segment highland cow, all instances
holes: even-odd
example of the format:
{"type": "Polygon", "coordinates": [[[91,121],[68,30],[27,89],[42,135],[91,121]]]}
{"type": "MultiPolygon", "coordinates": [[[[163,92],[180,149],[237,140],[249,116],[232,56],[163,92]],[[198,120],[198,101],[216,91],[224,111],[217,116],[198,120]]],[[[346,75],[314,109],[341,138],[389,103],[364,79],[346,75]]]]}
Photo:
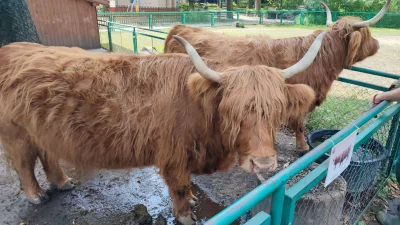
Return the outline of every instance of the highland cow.
{"type": "MultiPolygon", "coordinates": [[[[265,65],[284,69],[293,65],[303,56],[318,34],[324,31],[319,30],[308,36],[295,37],[278,39],[272,39],[263,35],[256,36],[236,37],[205,30],[204,28],[191,27],[183,25],[175,25],[169,33],[165,41],[164,53],[185,53],[184,49],[176,40],[172,39],[172,35],[178,35],[184,38],[192,44],[201,57],[209,59],[229,65],[239,66],[244,65],[265,65]]],[[[320,51],[313,64],[306,70],[294,77],[285,81],[290,84],[306,84],[313,88],[316,93],[316,100],[310,108],[309,112],[313,111],[325,101],[327,94],[333,83],[339,76],[342,70],[375,54],[379,48],[379,44],[377,40],[372,37],[368,26],[374,24],[380,20],[389,7],[391,0],[388,0],[380,12],[374,17],[367,21],[361,21],[360,19],[352,17],[344,17],[333,23],[331,13],[326,4],[322,3],[327,11],[327,24],[330,28],[320,51]]],[[[295,132],[297,149],[301,152],[309,151],[309,147],[306,143],[304,137],[306,113],[298,118],[291,118],[287,125],[295,132]]]]}
{"type": "Polygon", "coordinates": [[[0,49],[0,139],[13,168],[18,172],[22,188],[29,201],[35,204],[43,203],[48,197],[40,187],[34,174],[35,160],[39,158],[50,183],[63,190],[67,190],[73,187],[71,180],[63,171],[59,164],[60,158],[83,169],[121,169],[156,165],[169,188],[174,214],[183,224],[192,224],[195,219],[190,207],[197,201],[190,191],[190,174],[208,174],[231,168],[237,157],[240,166],[250,173],[276,170],[277,166],[277,153],[274,147],[275,133],[280,124],[289,117],[308,110],[315,98],[315,92],[305,84],[286,84],[285,80],[304,70],[312,63],[320,48],[323,37],[326,33],[322,33],[315,41],[306,55],[294,66],[283,70],[260,65],[256,66],[224,67],[209,60],[203,61],[190,44],[178,36],[174,37],[184,46],[189,55],[179,54],[166,54],[143,56],[111,53],[103,54],[87,52],[59,47],[49,47],[28,43],[13,43],[0,49]]]}

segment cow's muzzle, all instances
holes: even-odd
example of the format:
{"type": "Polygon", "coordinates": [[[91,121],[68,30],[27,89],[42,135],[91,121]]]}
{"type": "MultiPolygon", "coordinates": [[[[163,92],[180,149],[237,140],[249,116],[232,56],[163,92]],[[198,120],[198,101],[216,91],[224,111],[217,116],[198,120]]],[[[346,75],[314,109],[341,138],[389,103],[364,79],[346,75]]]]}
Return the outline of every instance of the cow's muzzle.
{"type": "Polygon", "coordinates": [[[276,170],[278,166],[277,156],[275,155],[276,156],[266,157],[251,157],[249,158],[250,164],[250,168],[251,172],[256,173],[268,172],[276,170]]]}

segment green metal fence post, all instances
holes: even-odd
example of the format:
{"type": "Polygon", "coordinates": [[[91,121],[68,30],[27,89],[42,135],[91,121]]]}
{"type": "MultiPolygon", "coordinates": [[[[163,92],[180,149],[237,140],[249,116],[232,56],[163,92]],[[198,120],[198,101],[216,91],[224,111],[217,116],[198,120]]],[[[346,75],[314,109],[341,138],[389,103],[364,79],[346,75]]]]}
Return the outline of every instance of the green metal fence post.
{"type": "Polygon", "coordinates": [[[333,22],[337,21],[337,15],[338,17],[337,12],[333,12],[333,19],[332,17],[333,21],[333,22]]]}
{"type": "Polygon", "coordinates": [[[107,29],[108,35],[109,47],[109,51],[112,52],[112,37],[111,33],[110,24],[111,23],[107,22],[107,29]]]}
{"type": "Polygon", "coordinates": [[[181,18],[181,20],[182,24],[186,24],[186,13],[183,12],[181,18]]]}
{"type": "Polygon", "coordinates": [[[272,221],[271,225],[281,225],[281,223],[283,208],[285,192],[285,188],[286,184],[284,182],[274,193],[273,191],[271,205],[272,206],[274,207],[271,207],[271,217],[272,221]]]}
{"type": "Polygon", "coordinates": [[[304,12],[301,12],[300,17],[300,24],[303,25],[304,25],[304,16],[305,18],[304,12]]]}
{"type": "Polygon", "coordinates": [[[134,27],[132,32],[133,40],[133,46],[134,54],[138,54],[137,38],[136,32],[136,28],[134,27]]]}
{"type": "Polygon", "coordinates": [[[283,14],[284,13],[280,12],[280,24],[283,24],[283,14]]]}
{"type": "Polygon", "coordinates": [[[261,11],[259,11],[259,24],[263,24],[263,12],[261,11]]]}
{"type": "Polygon", "coordinates": [[[239,19],[240,12],[237,12],[237,21],[239,21],[240,17],[239,19]]]}
{"type": "Polygon", "coordinates": [[[398,112],[392,119],[388,137],[387,138],[386,146],[385,147],[391,151],[392,151],[392,155],[390,156],[389,165],[387,169],[386,174],[389,175],[392,170],[394,165],[396,164],[395,162],[399,163],[398,160],[399,154],[396,149],[398,145],[400,135],[399,134],[400,129],[399,125],[399,121],[400,115],[398,112]]]}
{"type": "Polygon", "coordinates": [[[211,15],[211,27],[214,27],[215,25],[215,15],[214,11],[211,15]]]}
{"type": "Polygon", "coordinates": [[[150,13],[148,19],[149,29],[153,29],[153,15],[151,14],[150,13]]]}
{"type": "Polygon", "coordinates": [[[283,209],[282,220],[282,225],[287,225],[292,224],[293,220],[294,220],[294,216],[296,204],[296,200],[293,199],[287,196],[285,196],[283,209]]]}

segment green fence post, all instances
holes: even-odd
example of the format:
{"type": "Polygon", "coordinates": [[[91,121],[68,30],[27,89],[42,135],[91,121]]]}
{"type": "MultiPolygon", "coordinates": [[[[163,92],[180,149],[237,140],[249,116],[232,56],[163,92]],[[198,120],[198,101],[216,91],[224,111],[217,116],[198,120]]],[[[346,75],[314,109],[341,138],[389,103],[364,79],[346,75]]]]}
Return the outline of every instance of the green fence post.
{"type": "Polygon", "coordinates": [[[272,195],[272,199],[271,204],[271,213],[272,222],[271,225],[281,225],[282,216],[284,200],[285,192],[285,188],[286,184],[282,184],[272,195]]]}
{"type": "Polygon", "coordinates": [[[263,13],[260,9],[259,14],[259,24],[263,24],[263,13]]]}
{"type": "Polygon", "coordinates": [[[293,199],[288,196],[285,196],[283,210],[282,219],[281,223],[283,224],[281,225],[288,225],[293,223],[296,205],[296,200],[293,199]]]}
{"type": "Polygon", "coordinates": [[[186,13],[182,13],[182,16],[181,21],[182,19],[182,24],[186,24],[186,13]]]}
{"type": "Polygon", "coordinates": [[[214,11],[211,15],[211,27],[214,27],[215,25],[215,15],[214,11]]]}
{"type": "Polygon", "coordinates": [[[109,47],[109,51],[112,52],[112,37],[111,33],[110,24],[111,23],[107,22],[107,29],[108,35],[109,47]]]}
{"type": "Polygon", "coordinates": [[[153,19],[152,14],[149,14],[148,20],[149,28],[149,29],[153,29],[153,19]]]}
{"type": "Polygon", "coordinates": [[[283,24],[283,14],[284,13],[280,12],[280,24],[283,24]]]}
{"type": "Polygon", "coordinates": [[[391,125],[387,139],[385,147],[391,151],[392,151],[391,159],[389,161],[389,165],[387,169],[386,174],[389,175],[392,170],[394,165],[396,165],[392,162],[397,161],[398,157],[398,153],[396,149],[398,145],[399,144],[395,142],[397,141],[398,143],[399,139],[398,136],[400,136],[399,133],[400,129],[399,124],[400,113],[397,113],[392,119],[391,125]]]}
{"type": "Polygon", "coordinates": [[[301,12],[300,17],[300,24],[303,25],[304,25],[304,16],[305,18],[304,12],[301,12]]]}
{"type": "Polygon", "coordinates": [[[134,54],[138,54],[137,38],[136,31],[135,27],[134,26],[132,34],[133,38],[133,48],[134,54]]]}
{"type": "Polygon", "coordinates": [[[238,11],[237,13],[237,21],[239,21],[239,17],[240,13],[238,11]]]}
{"type": "Polygon", "coordinates": [[[337,12],[333,12],[333,19],[332,17],[333,21],[333,22],[337,21],[337,15],[338,17],[337,12]]]}

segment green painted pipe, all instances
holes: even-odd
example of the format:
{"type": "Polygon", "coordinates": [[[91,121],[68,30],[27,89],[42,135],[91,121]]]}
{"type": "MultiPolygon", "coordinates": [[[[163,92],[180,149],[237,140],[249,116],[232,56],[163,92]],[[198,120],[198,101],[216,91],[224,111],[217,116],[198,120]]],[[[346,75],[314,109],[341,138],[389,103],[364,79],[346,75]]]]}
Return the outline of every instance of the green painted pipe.
{"type": "Polygon", "coordinates": [[[373,70],[365,68],[357,67],[353,66],[347,69],[355,71],[360,72],[371,74],[384,77],[396,79],[400,79],[400,76],[398,75],[385,72],[373,70]]]}

